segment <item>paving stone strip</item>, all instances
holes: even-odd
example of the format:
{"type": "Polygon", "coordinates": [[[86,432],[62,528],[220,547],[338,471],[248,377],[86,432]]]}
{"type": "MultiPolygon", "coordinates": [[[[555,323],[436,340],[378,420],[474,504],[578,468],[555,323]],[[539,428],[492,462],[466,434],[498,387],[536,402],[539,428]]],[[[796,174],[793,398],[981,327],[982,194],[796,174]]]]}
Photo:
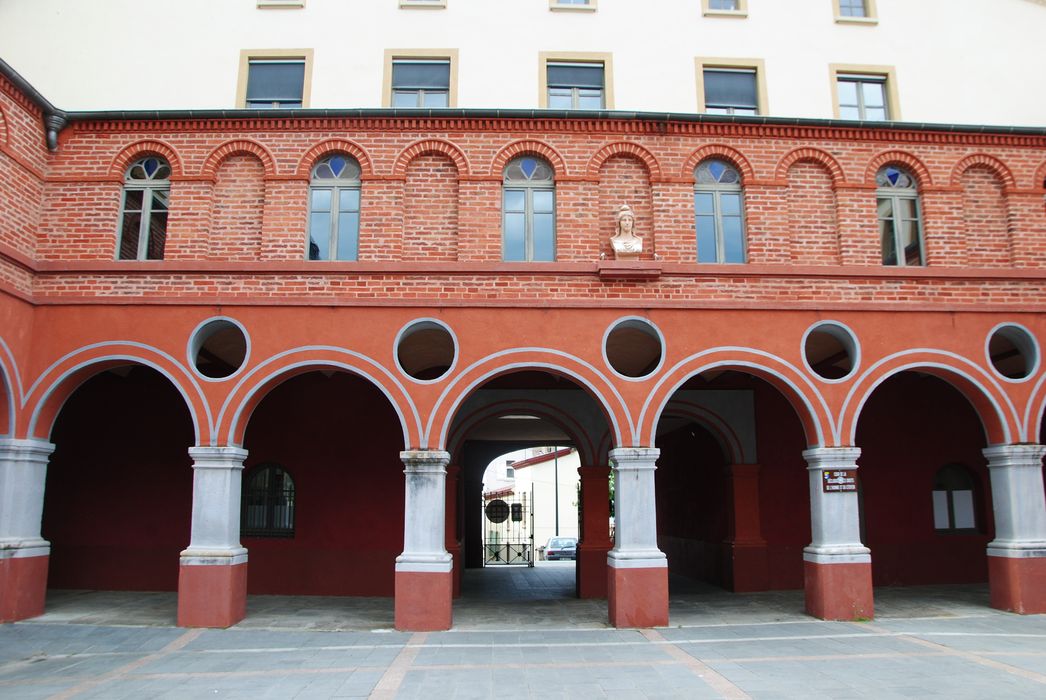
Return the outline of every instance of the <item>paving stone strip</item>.
{"type": "Polygon", "coordinates": [[[425,644],[429,633],[415,633],[410,639],[386,670],[384,674],[378,682],[370,696],[371,700],[393,700],[406,677],[420,650],[425,644]]]}
{"type": "Polygon", "coordinates": [[[667,653],[691,671],[725,698],[732,700],[750,700],[750,696],[739,687],[707,665],[678,647],[675,643],[665,639],[657,630],[650,629],[642,631],[643,636],[649,641],[662,645],[667,653]]]}

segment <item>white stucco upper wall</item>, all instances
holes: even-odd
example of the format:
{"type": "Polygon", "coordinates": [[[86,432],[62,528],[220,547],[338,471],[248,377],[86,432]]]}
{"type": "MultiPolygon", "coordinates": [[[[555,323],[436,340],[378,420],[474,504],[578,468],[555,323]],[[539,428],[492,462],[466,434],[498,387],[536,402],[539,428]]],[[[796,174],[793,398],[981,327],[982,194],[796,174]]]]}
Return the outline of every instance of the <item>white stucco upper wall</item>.
{"type": "Polygon", "coordinates": [[[614,106],[617,110],[697,112],[695,57],[760,59],[764,61],[768,116],[826,118],[834,116],[829,64],[887,65],[895,70],[901,116],[903,121],[1036,126],[1046,125],[1046,2],[1031,0],[876,0],[878,23],[870,25],[836,24],[831,0],[748,0],[747,18],[702,17],[701,0],[599,0],[596,12],[550,11],[548,0],[448,0],[446,9],[400,9],[398,0],[306,0],[305,9],[257,9],[255,0],[0,0],[0,55],[55,105],[66,110],[176,109],[234,109],[241,49],[313,49],[311,108],[381,107],[385,50],[390,49],[457,49],[458,108],[535,108],[539,105],[539,52],[594,52],[612,54],[614,106]]]}

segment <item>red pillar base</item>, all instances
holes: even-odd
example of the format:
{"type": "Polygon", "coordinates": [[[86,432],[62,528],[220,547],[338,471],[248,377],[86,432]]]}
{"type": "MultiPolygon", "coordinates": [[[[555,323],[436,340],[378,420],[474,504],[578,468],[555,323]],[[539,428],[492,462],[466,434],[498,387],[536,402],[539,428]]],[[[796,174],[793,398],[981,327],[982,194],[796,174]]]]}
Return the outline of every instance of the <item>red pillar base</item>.
{"type": "Polygon", "coordinates": [[[1035,614],[1046,613],[1046,557],[1016,558],[989,556],[990,605],[994,608],[1022,614],[1035,614]]]}
{"type": "Polygon", "coordinates": [[[615,627],[628,628],[642,628],[664,626],[668,626],[668,567],[654,568],[618,568],[608,567],[608,611],[610,624],[615,627]]]}
{"type": "Polygon", "coordinates": [[[848,620],[871,619],[874,615],[871,563],[819,564],[805,560],[805,588],[806,612],[812,616],[827,620],[848,620]]]}
{"type": "Polygon", "coordinates": [[[437,631],[451,629],[452,617],[453,572],[414,572],[396,571],[395,576],[395,629],[402,631],[437,631]]]}
{"type": "Polygon", "coordinates": [[[183,627],[227,628],[242,620],[246,614],[247,562],[234,565],[181,565],[179,575],[177,624],[183,627]]]}
{"type": "Polygon", "coordinates": [[[607,555],[613,545],[609,543],[602,545],[587,545],[582,542],[578,545],[576,567],[576,586],[578,597],[585,599],[595,599],[606,598],[608,588],[607,555]]]}
{"type": "Polygon", "coordinates": [[[447,547],[447,551],[451,554],[453,563],[452,576],[452,594],[454,599],[461,598],[461,588],[463,573],[463,553],[460,544],[456,544],[447,547]]]}
{"type": "Polygon", "coordinates": [[[769,587],[769,574],[766,543],[760,542],[726,542],[723,549],[723,555],[726,559],[724,571],[729,577],[729,588],[734,592],[749,592],[766,591],[769,587]]]}
{"type": "Polygon", "coordinates": [[[35,617],[44,614],[49,560],[48,555],[34,557],[8,558],[0,559],[0,622],[11,622],[35,617]]]}

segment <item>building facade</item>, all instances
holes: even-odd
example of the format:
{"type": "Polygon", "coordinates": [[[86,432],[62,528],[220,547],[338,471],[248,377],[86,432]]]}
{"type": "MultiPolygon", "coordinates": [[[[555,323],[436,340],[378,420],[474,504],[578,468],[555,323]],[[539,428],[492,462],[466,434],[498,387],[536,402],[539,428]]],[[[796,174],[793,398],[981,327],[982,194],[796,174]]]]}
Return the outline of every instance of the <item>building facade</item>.
{"type": "MultiPolygon", "coordinates": [[[[738,591],[803,588],[811,615],[838,620],[873,616],[873,586],[988,581],[992,606],[1017,612],[1046,612],[1046,498],[1042,492],[1046,370],[1046,133],[1039,90],[1014,90],[1014,108],[984,98],[978,107],[921,96],[937,60],[979,62],[969,93],[993,95],[992,49],[958,54],[896,49],[939,3],[811,3],[826,34],[793,84],[779,55],[754,48],[783,3],[665,3],[679,14],[662,43],[686,61],[649,56],[650,42],[639,44],[625,3],[603,0],[587,10],[533,1],[520,11],[520,26],[558,31],[556,45],[529,37],[492,84],[475,78],[501,70],[479,50],[491,37],[479,6],[466,2],[240,3],[233,37],[202,45],[179,69],[200,70],[183,90],[157,89],[145,78],[156,68],[91,44],[79,66],[12,38],[91,26],[80,4],[13,2],[0,5],[0,620],[38,615],[50,588],[178,591],[178,623],[189,626],[230,626],[245,615],[248,593],[394,597],[398,629],[447,629],[464,569],[480,564],[482,471],[498,455],[527,446],[569,445],[578,453],[582,512],[578,595],[608,598],[608,619],[620,627],[668,624],[668,571],[738,591]],[[388,43],[333,62],[334,12],[383,13],[368,41],[388,43]],[[712,45],[696,52],[671,38],[688,17],[712,45]],[[443,46],[460,47],[442,54],[416,33],[446,27],[443,46]],[[612,469],[616,532],[611,540],[607,492],[612,469]],[[339,81],[332,64],[369,79],[339,81]],[[789,103],[784,95],[792,84],[809,98],[789,103]],[[326,44],[303,43],[305,26],[326,44]]],[[[1046,24],[1046,6],[1025,0],[960,4],[946,19],[965,31],[1003,24],[1037,33],[1046,24]]],[[[193,22],[193,3],[167,3],[172,42],[193,22]]]]}

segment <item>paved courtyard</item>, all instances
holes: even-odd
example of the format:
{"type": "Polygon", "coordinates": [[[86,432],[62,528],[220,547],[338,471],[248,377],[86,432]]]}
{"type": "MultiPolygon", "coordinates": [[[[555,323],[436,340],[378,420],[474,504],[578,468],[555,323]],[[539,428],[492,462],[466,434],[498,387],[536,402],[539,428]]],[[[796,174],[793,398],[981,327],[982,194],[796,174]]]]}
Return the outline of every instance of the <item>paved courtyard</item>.
{"type": "Polygon", "coordinates": [[[455,628],[450,632],[409,634],[391,631],[392,607],[389,599],[250,597],[248,619],[229,630],[190,630],[173,627],[174,595],[52,591],[44,617],[0,627],[0,698],[426,698],[739,698],[1026,698],[1046,696],[1046,616],[1018,616],[988,609],[985,586],[956,586],[877,590],[877,620],[851,623],[818,621],[803,615],[801,591],[738,595],[673,579],[672,627],[654,630],[614,630],[605,624],[605,601],[580,601],[570,596],[574,568],[569,565],[477,572],[467,578],[463,598],[455,603],[455,628]]]}

